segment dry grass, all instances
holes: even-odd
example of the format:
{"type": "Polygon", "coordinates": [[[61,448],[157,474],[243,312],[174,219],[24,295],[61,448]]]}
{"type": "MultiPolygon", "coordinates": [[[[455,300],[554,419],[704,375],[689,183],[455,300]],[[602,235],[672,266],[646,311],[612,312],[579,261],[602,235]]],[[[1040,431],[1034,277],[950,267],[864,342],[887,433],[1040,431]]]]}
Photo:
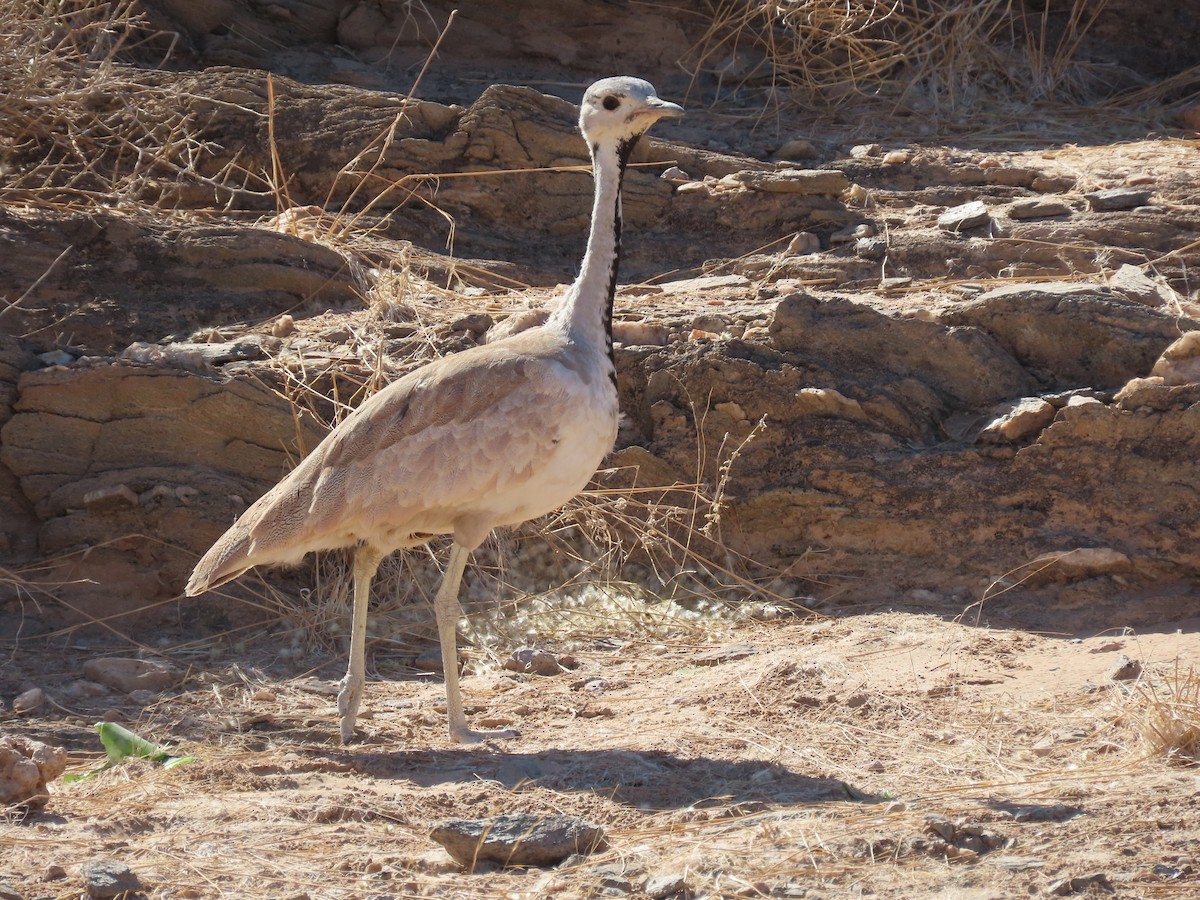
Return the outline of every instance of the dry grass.
{"type": "Polygon", "coordinates": [[[1011,119],[1015,127],[1035,108],[1053,107],[1056,115],[1101,101],[1118,104],[1125,95],[1132,106],[1159,101],[1165,91],[1179,92],[1180,84],[1166,85],[1160,91],[1143,83],[1130,84],[1130,71],[1083,59],[1078,50],[1107,3],[1075,0],[1054,16],[1013,0],[977,0],[967,3],[944,0],[809,0],[803,3],[781,3],[756,0],[709,1],[706,15],[712,22],[686,62],[695,79],[702,75],[717,79],[717,100],[731,99],[736,92],[764,98],[762,113],[797,108],[832,111],[847,102],[877,102],[893,116],[906,117],[915,114],[943,129],[969,123],[977,129],[979,115],[1011,119]]]}
{"type": "Polygon", "coordinates": [[[1146,749],[1151,755],[1165,758],[1170,763],[1187,766],[1200,765],[1200,674],[1192,668],[1182,671],[1177,662],[1173,672],[1162,677],[1146,676],[1140,681],[1130,700],[1131,708],[1130,715],[1146,749]]]}

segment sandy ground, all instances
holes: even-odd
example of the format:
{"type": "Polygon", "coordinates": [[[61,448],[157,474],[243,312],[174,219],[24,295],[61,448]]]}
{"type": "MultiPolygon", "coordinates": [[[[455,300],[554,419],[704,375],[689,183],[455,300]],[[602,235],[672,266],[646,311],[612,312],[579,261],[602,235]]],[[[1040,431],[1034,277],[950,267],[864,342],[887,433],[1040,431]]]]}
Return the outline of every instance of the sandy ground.
{"type": "MultiPolygon", "coordinates": [[[[232,654],[195,663],[183,691],[139,706],[116,694],[69,702],[18,721],[9,713],[3,729],[71,747],[72,771],[88,771],[104,759],[90,724],[106,709],[140,733],[195,755],[197,761],[171,770],[143,761],[126,762],[87,781],[54,785],[46,810],[0,824],[1,871],[24,899],[78,897],[84,863],[110,857],[130,865],[152,897],[642,897],[654,876],[679,874],[694,897],[897,897],[998,898],[1046,894],[1133,897],[1200,897],[1200,770],[1170,763],[1146,745],[1144,720],[1200,655],[1200,634],[1193,619],[1135,633],[1119,627],[1097,634],[1039,634],[908,612],[879,612],[842,618],[682,622],[668,639],[623,637],[619,620],[582,643],[576,671],[553,677],[513,675],[479,658],[464,687],[476,724],[516,726],[522,737],[477,747],[452,746],[445,733],[441,678],[409,672],[378,676],[387,663],[378,653],[356,745],[339,745],[331,679],[343,663],[336,652],[283,661],[232,654]],[[463,871],[426,834],[443,817],[477,818],[512,812],[580,815],[604,826],[610,849],[556,868],[463,871]],[[1115,681],[1108,672],[1122,654],[1142,663],[1139,680],[1115,681]],[[321,668],[316,675],[295,675],[305,662],[321,668]]],[[[9,656],[2,681],[6,693],[33,682],[50,690],[74,680],[93,649],[61,647],[9,656]]]]}

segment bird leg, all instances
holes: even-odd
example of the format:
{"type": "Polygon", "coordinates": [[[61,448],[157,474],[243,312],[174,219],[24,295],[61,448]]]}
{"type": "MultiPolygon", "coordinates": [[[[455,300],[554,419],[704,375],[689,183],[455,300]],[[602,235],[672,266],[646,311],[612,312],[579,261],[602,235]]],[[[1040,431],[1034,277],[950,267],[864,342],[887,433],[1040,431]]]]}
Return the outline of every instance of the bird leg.
{"type": "Polygon", "coordinates": [[[353,739],[355,720],[364,691],[365,679],[365,654],[366,632],[371,583],[379,565],[385,554],[371,544],[363,543],[356,548],[353,567],[354,589],[350,652],[347,672],[341,683],[337,701],[343,743],[348,743],[353,739]]]}
{"type": "Polygon", "coordinates": [[[462,743],[473,743],[492,738],[507,738],[519,736],[519,732],[507,729],[494,731],[476,731],[469,728],[465,716],[459,683],[456,628],[461,611],[458,595],[463,574],[469,551],[458,544],[454,543],[443,580],[434,601],[445,681],[449,733],[452,740],[462,743]]]}

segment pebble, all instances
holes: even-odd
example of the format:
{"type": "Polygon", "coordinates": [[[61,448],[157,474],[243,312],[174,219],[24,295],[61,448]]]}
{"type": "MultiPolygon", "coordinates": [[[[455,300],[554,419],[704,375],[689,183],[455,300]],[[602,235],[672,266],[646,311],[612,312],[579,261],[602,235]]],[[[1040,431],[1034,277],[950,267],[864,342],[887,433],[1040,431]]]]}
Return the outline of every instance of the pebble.
{"type": "Polygon", "coordinates": [[[1028,198],[1014,201],[1008,209],[1009,217],[1015,219],[1031,219],[1044,218],[1071,214],[1071,207],[1065,202],[1056,198],[1028,198]]]}
{"type": "Polygon", "coordinates": [[[782,193],[806,195],[838,196],[850,186],[844,174],[836,170],[814,169],[796,169],[790,168],[776,171],[741,171],[725,177],[722,181],[761,192],[782,193]]]}
{"type": "Polygon", "coordinates": [[[1132,680],[1137,678],[1143,670],[1139,660],[1121,654],[1110,667],[1107,674],[1111,680],[1132,680]]]}
{"type": "Polygon", "coordinates": [[[34,711],[47,703],[47,696],[41,688],[35,687],[20,693],[12,702],[12,709],[14,713],[22,714],[34,711]]]}
{"type": "Polygon", "coordinates": [[[911,159],[911,152],[904,150],[894,150],[883,155],[882,164],[891,166],[907,164],[911,159]]]}
{"type": "Polygon", "coordinates": [[[0,881],[0,900],[24,900],[24,896],[11,885],[11,883],[4,881],[0,881]]]}
{"type": "Polygon", "coordinates": [[[108,693],[109,689],[102,685],[92,681],[80,679],[72,682],[66,687],[65,692],[67,696],[75,699],[100,697],[108,693]]]}
{"type": "Polygon", "coordinates": [[[1200,131],[1200,104],[1192,104],[1183,107],[1177,110],[1174,115],[1174,121],[1183,128],[1195,131],[1200,131]]]}
{"type": "Polygon", "coordinates": [[[811,141],[804,139],[794,139],[786,142],[778,148],[775,154],[775,159],[789,161],[802,161],[816,159],[819,155],[815,146],[811,141]]]}
{"type": "Polygon", "coordinates": [[[69,364],[77,357],[61,349],[54,350],[38,354],[38,359],[48,366],[69,364]]]}
{"type": "Polygon", "coordinates": [[[882,150],[881,146],[877,143],[857,145],[851,148],[850,153],[851,158],[860,159],[880,156],[882,150]]]}
{"type": "Polygon", "coordinates": [[[949,209],[939,216],[937,223],[941,229],[956,232],[986,224],[991,218],[987,207],[982,201],[975,200],[949,209]]]}
{"type": "Polygon", "coordinates": [[[1086,193],[1084,197],[1093,211],[1110,211],[1129,210],[1147,204],[1151,196],[1151,191],[1131,188],[1116,188],[1086,193]]]}
{"type": "Polygon", "coordinates": [[[981,431],[979,439],[986,443],[1017,443],[1041,431],[1053,421],[1056,411],[1052,404],[1039,397],[1025,397],[998,410],[994,410],[995,416],[981,431]]]}
{"type": "Polygon", "coordinates": [[[821,242],[818,236],[810,232],[798,232],[789,243],[785,251],[785,255],[794,256],[807,255],[821,251],[821,242]]]}
{"type": "Polygon", "coordinates": [[[1162,379],[1164,385],[1178,385],[1200,383],[1200,331],[1187,331],[1166,348],[1154,365],[1151,374],[1162,379]]]}
{"type": "Polygon", "coordinates": [[[887,255],[888,245],[885,239],[877,237],[861,237],[856,240],[853,247],[855,255],[861,258],[873,260],[881,260],[887,255]]]}
{"type": "Polygon", "coordinates": [[[123,894],[142,890],[143,886],[135,873],[124,863],[114,860],[97,860],[84,865],[83,872],[86,893],[91,898],[113,898],[123,894]]]}
{"type": "Polygon", "coordinates": [[[430,831],[430,837],[443,846],[452,858],[468,868],[474,868],[477,861],[493,862],[503,866],[549,866],[558,864],[573,854],[585,854],[608,848],[607,837],[599,824],[575,816],[534,814],[504,814],[485,819],[449,819],[436,823],[430,831]]]}
{"type": "Polygon", "coordinates": [[[42,874],[41,879],[44,882],[60,880],[67,876],[67,872],[63,866],[52,864],[46,867],[42,874]]]}
{"type": "Polygon", "coordinates": [[[1162,306],[1167,299],[1157,282],[1146,274],[1139,265],[1123,264],[1109,277],[1109,287],[1127,299],[1155,308],[1162,306]]]}
{"type": "Polygon", "coordinates": [[[83,674],[88,679],[128,693],[137,690],[161,691],[177,686],[182,679],[181,673],[173,667],[161,661],[118,657],[91,659],[84,663],[83,674]]]}
{"type": "Polygon", "coordinates": [[[723,663],[747,657],[758,652],[758,647],[743,641],[724,645],[699,652],[692,658],[695,664],[701,666],[713,666],[723,663]]]}
{"type": "Polygon", "coordinates": [[[691,890],[684,872],[674,871],[669,871],[656,874],[647,879],[643,886],[643,890],[651,900],[663,900],[680,895],[688,896],[691,890]]]}
{"type": "Polygon", "coordinates": [[[296,330],[294,318],[289,314],[283,314],[271,325],[271,335],[282,338],[293,334],[296,330]]]}
{"type": "Polygon", "coordinates": [[[671,166],[663,172],[660,178],[667,181],[672,182],[685,183],[693,180],[687,173],[677,166],[671,166]]]}
{"type": "Polygon", "coordinates": [[[505,661],[503,668],[507,670],[522,673],[530,673],[545,676],[551,676],[561,674],[565,669],[560,664],[555,655],[547,651],[533,648],[520,648],[512,653],[509,659],[505,661]]]}
{"type": "Polygon", "coordinates": [[[1063,878],[1051,882],[1047,887],[1047,893],[1058,896],[1067,896],[1079,893],[1093,894],[1097,891],[1110,894],[1115,893],[1113,886],[1105,873],[1096,873],[1089,875],[1063,878]]]}

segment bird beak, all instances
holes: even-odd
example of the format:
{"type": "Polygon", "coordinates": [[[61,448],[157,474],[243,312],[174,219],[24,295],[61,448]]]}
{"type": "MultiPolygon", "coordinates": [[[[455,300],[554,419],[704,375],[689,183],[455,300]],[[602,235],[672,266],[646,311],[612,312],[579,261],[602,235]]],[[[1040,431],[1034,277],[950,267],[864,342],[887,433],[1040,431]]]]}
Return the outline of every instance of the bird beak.
{"type": "Polygon", "coordinates": [[[678,105],[655,97],[647,101],[646,105],[635,111],[635,117],[648,117],[655,121],[662,118],[677,117],[684,115],[684,109],[678,105]]]}

